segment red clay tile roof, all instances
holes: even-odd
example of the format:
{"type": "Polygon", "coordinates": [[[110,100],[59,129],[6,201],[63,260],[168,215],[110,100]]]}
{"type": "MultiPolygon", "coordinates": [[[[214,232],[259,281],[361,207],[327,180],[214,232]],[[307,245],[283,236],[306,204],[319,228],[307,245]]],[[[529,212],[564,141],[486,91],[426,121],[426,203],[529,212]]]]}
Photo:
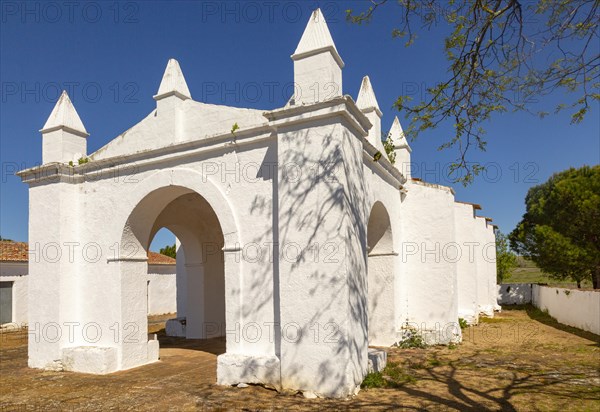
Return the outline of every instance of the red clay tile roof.
{"type": "Polygon", "coordinates": [[[28,244],[25,242],[3,241],[0,241],[0,261],[11,262],[28,262],[28,244]]]}
{"type": "Polygon", "coordinates": [[[173,258],[159,253],[149,251],[148,254],[148,262],[149,264],[168,265],[175,265],[177,260],[173,258]]]}
{"type": "MultiPolygon", "coordinates": [[[[28,244],[25,242],[0,241],[0,261],[7,262],[28,262],[28,244]]],[[[148,263],[156,265],[176,265],[176,260],[168,256],[153,252],[148,252],[148,263]]]]}

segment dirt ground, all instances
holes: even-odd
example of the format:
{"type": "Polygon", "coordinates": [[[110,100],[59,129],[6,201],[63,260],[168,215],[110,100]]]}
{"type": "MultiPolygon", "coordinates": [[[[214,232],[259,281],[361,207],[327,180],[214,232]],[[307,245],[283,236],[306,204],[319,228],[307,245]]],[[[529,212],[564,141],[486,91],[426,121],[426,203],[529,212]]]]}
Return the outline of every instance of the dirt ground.
{"type": "MultiPolygon", "coordinates": [[[[494,318],[464,330],[464,343],[454,347],[433,347],[425,349],[389,349],[388,367],[382,375],[377,376],[381,387],[363,389],[356,397],[346,400],[306,399],[299,395],[282,394],[259,386],[238,388],[216,386],[216,356],[224,351],[224,340],[199,341],[168,338],[159,332],[161,343],[160,361],[147,366],[103,376],[27,369],[27,331],[2,333],[0,344],[0,411],[37,411],[118,411],[151,410],[160,411],[199,410],[203,411],[336,410],[449,410],[471,411],[492,410],[512,411],[563,410],[600,411],[600,344],[598,336],[561,325],[536,309],[528,307],[515,310],[505,310],[494,318]]],[[[157,331],[164,327],[159,318],[151,326],[157,331]]]]}

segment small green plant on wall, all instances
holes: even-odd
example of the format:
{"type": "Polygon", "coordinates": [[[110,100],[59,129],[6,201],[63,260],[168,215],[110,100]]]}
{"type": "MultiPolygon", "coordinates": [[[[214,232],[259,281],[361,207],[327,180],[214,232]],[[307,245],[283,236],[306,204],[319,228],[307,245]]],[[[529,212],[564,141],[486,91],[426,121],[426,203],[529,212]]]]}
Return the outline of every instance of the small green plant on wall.
{"type": "Polygon", "coordinates": [[[383,142],[385,151],[389,160],[392,165],[395,164],[396,158],[396,154],[394,149],[394,144],[389,133],[385,133],[387,137],[382,138],[383,142]]]}

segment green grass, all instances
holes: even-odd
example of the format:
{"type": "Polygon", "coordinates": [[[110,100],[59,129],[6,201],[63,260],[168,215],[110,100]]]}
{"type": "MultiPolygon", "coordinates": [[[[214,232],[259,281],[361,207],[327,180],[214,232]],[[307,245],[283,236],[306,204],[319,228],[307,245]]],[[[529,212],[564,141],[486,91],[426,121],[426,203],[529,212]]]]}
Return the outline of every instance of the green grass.
{"type": "Polygon", "coordinates": [[[494,318],[482,316],[479,319],[480,323],[484,323],[489,324],[505,322],[506,320],[502,318],[498,318],[494,317],[494,318]]]}
{"type": "Polygon", "coordinates": [[[382,372],[368,373],[360,386],[364,389],[381,388],[398,388],[407,383],[413,383],[417,381],[417,378],[410,373],[410,369],[404,368],[401,364],[390,362],[382,372]]]}
{"type": "MultiPolygon", "coordinates": [[[[576,288],[577,286],[576,282],[569,279],[561,280],[554,279],[544,273],[531,261],[522,257],[518,257],[518,266],[511,273],[510,277],[506,278],[503,283],[540,283],[547,284],[551,286],[569,287],[576,288]]],[[[591,281],[585,281],[581,283],[583,288],[588,288],[592,286],[591,281]]]]}
{"type": "Polygon", "coordinates": [[[525,310],[530,319],[532,319],[544,324],[555,328],[595,342],[597,347],[600,347],[600,336],[584,330],[566,325],[559,322],[549,314],[547,310],[542,310],[530,304],[524,305],[503,306],[503,310],[525,310]]]}
{"type": "Polygon", "coordinates": [[[383,388],[387,386],[387,382],[383,376],[381,372],[374,372],[366,375],[366,376],[361,385],[362,389],[383,388]]]}

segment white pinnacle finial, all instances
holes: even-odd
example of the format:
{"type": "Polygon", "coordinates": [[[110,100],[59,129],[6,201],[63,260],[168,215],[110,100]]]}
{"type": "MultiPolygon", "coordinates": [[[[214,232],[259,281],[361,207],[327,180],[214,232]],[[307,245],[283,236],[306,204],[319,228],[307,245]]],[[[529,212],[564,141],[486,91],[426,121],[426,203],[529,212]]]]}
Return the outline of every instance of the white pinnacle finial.
{"type": "Polygon", "coordinates": [[[374,93],[373,88],[371,84],[369,76],[365,76],[362,81],[356,103],[358,108],[363,112],[368,112],[374,109],[380,118],[382,114],[379,108],[377,100],[374,93]]]}
{"type": "Polygon", "coordinates": [[[304,57],[316,54],[323,51],[329,50],[340,67],[343,68],[344,64],[337,50],[323,15],[319,7],[313,11],[299,43],[293,55],[291,56],[294,61],[304,57]]]}
{"type": "Polygon", "coordinates": [[[60,129],[65,129],[70,132],[85,137],[89,136],[85,128],[66,91],[63,91],[49,117],[40,132],[45,133],[60,129]]]}
{"type": "Polygon", "coordinates": [[[173,59],[170,59],[166,68],[157,93],[154,97],[156,101],[168,96],[175,95],[183,100],[187,99],[191,99],[191,95],[184,77],[179,64],[177,60],[173,59]]]}
{"type": "Polygon", "coordinates": [[[396,116],[391,127],[389,134],[392,141],[395,149],[406,148],[410,153],[412,150],[409,145],[401,125],[397,116],[396,116]]]}

